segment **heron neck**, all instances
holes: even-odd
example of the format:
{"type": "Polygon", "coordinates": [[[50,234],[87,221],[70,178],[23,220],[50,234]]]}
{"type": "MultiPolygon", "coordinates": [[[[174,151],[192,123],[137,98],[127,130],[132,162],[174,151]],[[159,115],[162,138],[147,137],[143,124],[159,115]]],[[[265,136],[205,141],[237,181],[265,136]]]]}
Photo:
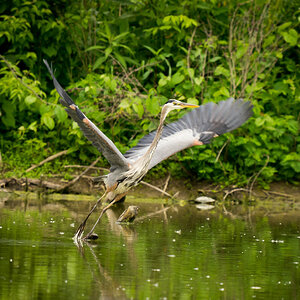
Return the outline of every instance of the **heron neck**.
{"type": "Polygon", "coordinates": [[[158,127],[154,138],[151,144],[146,153],[142,156],[141,161],[143,161],[145,165],[149,166],[148,165],[150,162],[157,147],[159,141],[161,137],[163,129],[163,124],[169,112],[167,108],[167,107],[164,106],[162,109],[160,117],[160,122],[158,127]]]}

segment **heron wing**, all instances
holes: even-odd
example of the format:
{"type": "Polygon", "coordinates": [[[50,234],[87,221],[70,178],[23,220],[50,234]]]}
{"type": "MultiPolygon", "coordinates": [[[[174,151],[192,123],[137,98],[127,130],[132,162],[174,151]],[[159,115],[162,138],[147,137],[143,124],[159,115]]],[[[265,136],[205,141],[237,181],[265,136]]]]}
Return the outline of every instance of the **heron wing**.
{"type": "MultiPolygon", "coordinates": [[[[164,127],[161,138],[150,162],[149,169],[153,167],[160,162],[166,159],[170,156],[184,149],[197,145],[207,144],[211,142],[212,138],[233,130],[242,125],[252,114],[252,106],[251,102],[240,99],[235,100],[232,97],[217,104],[212,102],[201,106],[193,110],[186,114],[179,120],[169,124],[164,127]]],[[[154,138],[156,132],[155,130],[141,139],[136,146],[127,151],[124,155],[129,161],[131,164],[144,155],[148,149],[154,138]]]]}
{"type": "Polygon", "coordinates": [[[52,70],[46,60],[44,60],[45,65],[50,73],[53,80],[54,85],[57,91],[61,97],[60,101],[62,105],[64,105],[69,116],[75,121],[76,121],[83,133],[86,137],[104,156],[108,161],[113,169],[116,168],[128,169],[128,161],[122,154],[114,144],[94,123],[89,120],[75,104],[71,98],[61,86],[56,79],[54,75],[52,70]]]}

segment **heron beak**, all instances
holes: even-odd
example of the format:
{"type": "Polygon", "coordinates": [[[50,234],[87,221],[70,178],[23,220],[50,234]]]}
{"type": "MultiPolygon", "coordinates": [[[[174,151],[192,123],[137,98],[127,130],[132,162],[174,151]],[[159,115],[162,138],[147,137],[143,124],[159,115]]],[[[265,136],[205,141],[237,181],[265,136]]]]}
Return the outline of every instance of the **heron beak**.
{"type": "Polygon", "coordinates": [[[181,103],[180,106],[181,104],[182,108],[195,108],[200,106],[198,105],[186,103],[181,103]]]}

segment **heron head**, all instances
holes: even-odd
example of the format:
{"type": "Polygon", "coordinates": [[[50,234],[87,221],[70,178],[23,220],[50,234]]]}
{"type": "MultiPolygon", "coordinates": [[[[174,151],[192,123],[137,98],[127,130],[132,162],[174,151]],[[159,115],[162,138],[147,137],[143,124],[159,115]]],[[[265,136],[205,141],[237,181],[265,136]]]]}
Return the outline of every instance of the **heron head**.
{"type": "Polygon", "coordinates": [[[199,105],[191,104],[182,102],[178,100],[174,99],[169,99],[165,104],[164,106],[168,108],[169,111],[176,109],[190,108],[194,108],[199,107],[199,105]]]}

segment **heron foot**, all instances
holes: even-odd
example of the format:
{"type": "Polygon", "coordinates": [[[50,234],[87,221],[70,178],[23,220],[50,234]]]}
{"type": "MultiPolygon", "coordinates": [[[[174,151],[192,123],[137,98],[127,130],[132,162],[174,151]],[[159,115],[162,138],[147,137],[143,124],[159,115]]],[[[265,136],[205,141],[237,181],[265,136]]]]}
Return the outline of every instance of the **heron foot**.
{"type": "Polygon", "coordinates": [[[75,241],[82,240],[83,235],[84,233],[85,223],[82,223],[77,230],[73,238],[75,241]]]}
{"type": "Polygon", "coordinates": [[[89,233],[88,235],[84,237],[84,240],[95,240],[99,238],[99,236],[95,233],[89,233]]]}

